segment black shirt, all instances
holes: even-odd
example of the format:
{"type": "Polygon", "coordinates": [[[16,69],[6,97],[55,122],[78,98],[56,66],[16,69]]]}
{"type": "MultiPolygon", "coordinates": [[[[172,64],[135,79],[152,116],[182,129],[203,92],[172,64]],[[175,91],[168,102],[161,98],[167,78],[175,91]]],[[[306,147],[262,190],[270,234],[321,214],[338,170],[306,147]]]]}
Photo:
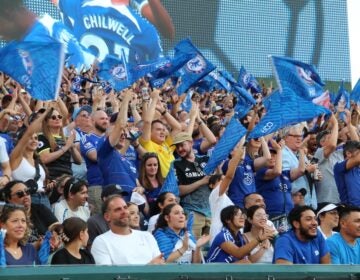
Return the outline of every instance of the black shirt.
{"type": "Polygon", "coordinates": [[[95,264],[94,258],[93,257],[90,252],[85,249],[80,249],[81,260],[75,257],[68,252],[66,248],[62,248],[55,253],[52,258],[51,263],[52,265],[71,264],[69,265],[88,264],[95,264]]]}

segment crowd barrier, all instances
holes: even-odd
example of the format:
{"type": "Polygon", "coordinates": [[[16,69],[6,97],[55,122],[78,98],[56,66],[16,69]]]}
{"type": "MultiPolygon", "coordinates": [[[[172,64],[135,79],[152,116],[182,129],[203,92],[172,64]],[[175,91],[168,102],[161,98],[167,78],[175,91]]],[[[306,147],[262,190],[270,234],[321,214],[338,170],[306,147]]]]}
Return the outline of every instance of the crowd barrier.
{"type": "Polygon", "coordinates": [[[344,279],[351,280],[360,279],[360,265],[262,265],[258,264],[248,265],[227,264],[185,265],[172,265],[130,266],[57,266],[15,267],[0,268],[0,279],[13,280],[17,279],[26,280],[122,280],[168,280],[172,279],[183,280],[188,280],[192,279],[196,280],[205,279],[213,280],[218,279],[228,280],[245,279],[258,280],[299,279],[332,279],[340,280],[344,279]]]}

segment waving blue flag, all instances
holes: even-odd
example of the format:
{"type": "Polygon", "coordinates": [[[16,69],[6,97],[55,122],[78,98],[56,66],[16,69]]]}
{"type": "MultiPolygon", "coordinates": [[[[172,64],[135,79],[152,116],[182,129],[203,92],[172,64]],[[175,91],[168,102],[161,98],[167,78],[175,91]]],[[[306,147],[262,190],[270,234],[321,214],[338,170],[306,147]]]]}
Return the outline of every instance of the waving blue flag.
{"type": "Polygon", "coordinates": [[[229,123],[226,127],[224,133],[214,148],[214,152],[211,155],[204,169],[204,173],[208,175],[212,174],[219,164],[228,157],[230,153],[234,148],[247,131],[241,124],[236,117],[232,117],[229,123]]]}
{"type": "Polygon", "coordinates": [[[193,90],[189,90],[186,94],[186,96],[182,104],[181,103],[181,108],[187,112],[188,113],[189,113],[192,107],[192,99],[191,99],[194,92],[193,90]]]}
{"type": "Polygon", "coordinates": [[[0,233],[0,267],[6,267],[6,263],[5,246],[4,242],[5,238],[5,230],[2,230],[1,228],[0,233]]]}
{"type": "Polygon", "coordinates": [[[310,100],[319,96],[323,93],[323,88],[324,84],[321,79],[314,66],[286,57],[282,57],[272,56],[272,62],[274,69],[275,76],[277,80],[280,92],[286,87],[290,88],[297,94],[301,97],[307,100],[310,100]]]}
{"type": "Polygon", "coordinates": [[[63,45],[57,42],[48,43],[32,42],[19,42],[13,41],[0,50],[0,70],[10,76],[24,87],[34,99],[45,100],[53,100],[57,98],[62,75],[64,60],[64,54],[63,45]]]}
{"type": "MultiPolygon", "coordinates": [[[[219,71],[221,72],[215,71],[213,71],[209,73],[208,76],[210,76],[224,89],[229,92],[231,89],[231,84],[229,80],[225,77],[224,77],[222,73],[226,72],[225,71],[219,71]]],[[[228,72],[225,73],[229,74],[228,73],[228,72]]]]}
{"type": "Polygon", "coordinates": [[[354,101],[355,103],[359,103],[360,101],[360,79],[359,79],[353,88],[351,93],[350,96],[350,100],[354,101]]]}
{"type": "Polygon", "coordinates": [[[51,245],[50,247],[50,240],[52,236],[52,233],[49,231],[47,231],[43,240],[40,248],[38,252],[38,257],[41,265],[44,265],[48,263],[48,259],[50,254],[51,245]]]}
{"type": "Polygon", "coordinates": [[[131,74],[132,79],[134,82],[143,77],[144,77],[150,73],[154,72],[162,68],[171,63],[171,59],[168,57],[161,57],[155,61],[151,61],[146,64],[143,64],[131,65],[128,67],[131,74]]]}
{"type": "Polygon", "coordinates": [[[237,81],[235,79],[228,71],[224,70],[220,70],[219,73],[232,85],[237,84],[237,81]]]}
{"type": "Polygon", "coordinates": [[[236,105],[234,109],[236,117],[240,119],[243,118],[256,103],[256,101],[249,92],[239,85],[234,85],[233,87],[233,91],[237,99],[237,101],[236,105]]]}
{"type": "Polygon", "coordinates": [[[130,86],[133,81],[131,76],[128,70],[128,65],[121,59],[113,56],[107,55],[103,61],[99,65],[99,70],[98,75],[101,79],[106,81],[110,83],[115,90],[119,91],[130,86]]]}
{"type": "Polygon", "coordinates": [[[215,69],[215,66],[203,56],[201,52],[195,47],[189,39],[184,39],[178,43],[175,47],[175,56],[182,54],[187,54],[196,55],[192,59],[188,61],[185,65],[178,70],[177,75],[181,77],[181,82],[177,89],[177,93],[181,95],[187,91],[193,84],[200,80],[209,73],[215,69]]]}
{"type": "Polygon", "coordinates": [[[344,110],[346,109],[350,110],[350,95],[346,90],[344,86],[344,81],[342,81],[339,87],[338,93],[334,101],[334,105],[336,109],[339,114],[340,119],[341,119],[344,121],[346,121],[346,116],[344,110]]]}
{"type": "Polygon", "coordinates": [[[267,135],[289,125],[293,125],[305,121],[310,120],[317,116],[324,114],[330,114],[329,110],[322,106],[317,105],[310,101],[299,97],[292,89],[285,87],[282,92],[276,91],[272,94],[267,106],[267,111],[265,115],[250,133],[248,136],[249,139],[256,138],[267,135]]]}
{"type": "Polygon", "coordinates": [[[80,76],[78,75],[74,77],[71,84],[71,91],[77,94],[79,94],[81,91],[81,84],[83,80],[84,79],[80,76]]]}
{"type": "Polygon", "coordinates": [[[159,194],[163,193],[164,192],[170,192],[174,194],[175,196],[179,196],[179,190],[178,183],[175,172],[173,162],[172,162],[168,173],[165,179],[159,194]]]}
{"type": "Polygon", "coordinates": [[[261,86],[252,74],[247,73],[246,68],[245,70],[244,66],[241,66],[239,73],[238,79],[238,83],[243,86],[246,90],[250,89],[252,93],[258,93],[262,92],[261,86]]]}

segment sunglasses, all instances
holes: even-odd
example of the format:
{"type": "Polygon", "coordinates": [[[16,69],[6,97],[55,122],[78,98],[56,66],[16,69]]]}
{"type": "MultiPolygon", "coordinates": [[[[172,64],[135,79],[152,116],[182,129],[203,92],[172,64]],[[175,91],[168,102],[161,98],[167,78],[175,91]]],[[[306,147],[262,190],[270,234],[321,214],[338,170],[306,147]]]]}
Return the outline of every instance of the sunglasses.
{"type": "Polygon", "coordinates": [[[31,194],[29,189],[27,189],[23,191],[18,191],[11,195],[11,196],[15,195],[19,198],[24,198],[22,197],[27,196],[31,194]]]}
{"type": "Polygon", "coordinates": [[[52,115],[50,118],[53,120],[59,119],[60,121],[63,117],[60,115],[52,115]]]}

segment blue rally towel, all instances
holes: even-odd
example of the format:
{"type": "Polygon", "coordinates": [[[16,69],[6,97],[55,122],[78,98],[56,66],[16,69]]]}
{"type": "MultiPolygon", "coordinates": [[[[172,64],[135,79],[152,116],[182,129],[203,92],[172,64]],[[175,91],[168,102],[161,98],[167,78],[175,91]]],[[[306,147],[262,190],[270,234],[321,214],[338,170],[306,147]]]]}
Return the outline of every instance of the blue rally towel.
{"type": "Polygon", "coordinates": [[[317,116],[324,114],[326,115],[331,114],[329,110],[322,106],[316,105],[312,101],[306,100],[300,97],[290,88],[283,88],[282,93],[278,90],[273,93],[268,100],[267,105],[267,111],[265,115],[249,134],[248,139],[257,138],[267,135],[289,125],[293,125],[305,121],[310,120],[317,116]]]}
{"type": "Polygon", "coordinates": [[[107,55],[103,61],[99,65],[99,70],[98,75],[102,80],[110,83],[115,90],[119,91],[130,86],[133,81],[131,76],[128,70],[128,65],[123,59],[119,58],[109,55],[107,55]]]}
{"type": "Polygon", "coordinates": [[[226,127],[224,133],[214,148],[214,152],[211,155],[204,169],[204,174],[208,175],[212,174],[219,164],[228,157],[230,153],[234,148],[247,131],[241,124],[235,116],[234,116],[226,127]]]}
{"type": "Polygon", "coordinates": [[[166,192],[170,192],[174,194],[174,195],[178,197],[180,195],[179,192],[178,182],[176,176],[173,162],[172,162],[168,173],[165,179],[159,194],[166,192]]]}
{"type": "Polygon", "coordinates": [[[13,41],[0,50],[0,70],[10,76],[24,87],[34,99],[45,100],[54,100],[57,98],[60,86],[64,62],[64,49],[62,44],[57,42],[21,42],[13,41]]]}
{"type": "Polygon", "coordinates": [[[307,100],[311,100],[319,96],[323,93],[323,88],[324,84],[321,79],[314,66],[295,60],[291,58],[283,57],[272,56],[271,59],[274,70],[275,76],[281,93],[284,87],[290,88],[297,94],[301,97],[307,100]]]}

